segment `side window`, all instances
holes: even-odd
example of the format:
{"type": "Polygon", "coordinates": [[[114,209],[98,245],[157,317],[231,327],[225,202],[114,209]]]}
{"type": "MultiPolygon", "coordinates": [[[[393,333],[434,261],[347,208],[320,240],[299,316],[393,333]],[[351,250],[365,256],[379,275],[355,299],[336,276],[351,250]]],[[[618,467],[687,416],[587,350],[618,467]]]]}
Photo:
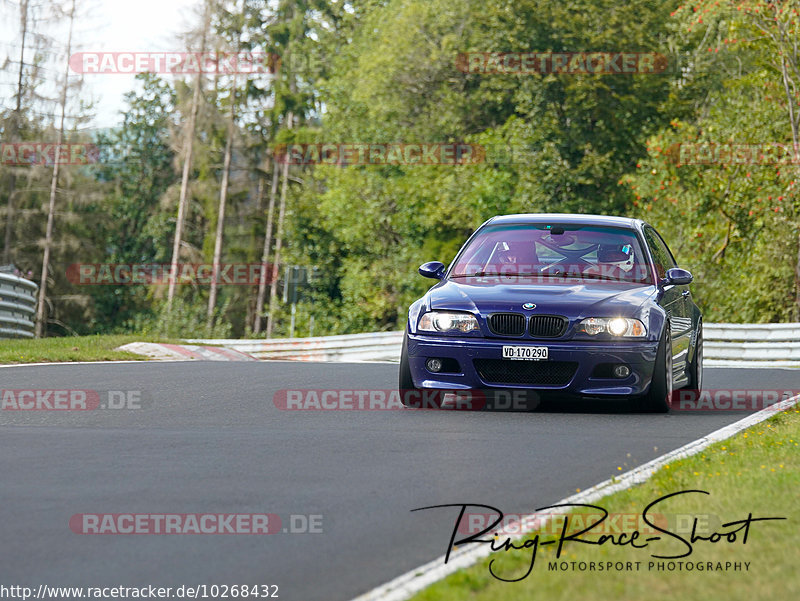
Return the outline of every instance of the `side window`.
{"type": "Polygon", "coordinates": [[[658,233],[651,227],[644,228],[644,235],[654,261],[658,278],[664,278],[667,270],[677,266],[675,261],[670,251],[658,233]]]}

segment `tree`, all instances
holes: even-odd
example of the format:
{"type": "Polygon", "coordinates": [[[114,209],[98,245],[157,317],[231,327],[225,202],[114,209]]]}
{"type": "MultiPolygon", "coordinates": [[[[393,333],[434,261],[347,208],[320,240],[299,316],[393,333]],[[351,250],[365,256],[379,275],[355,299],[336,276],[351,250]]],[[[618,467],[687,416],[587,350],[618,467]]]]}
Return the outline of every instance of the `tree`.
{"type": "MultiPolygon", "coordinates": [[[[197,73],[195,78],[189,116],[184,133],[184,152],[181,183],[177,217],[174,237],[171,267],[172,275],[168,287],[168,306],[172,303],[175,294],[176,280],[175,276],[180,260],[180,256],[184,224],[187,212],[189,188],[189,180],[192,166],[197,118],[200,106],[203,81],[202,69],[197,73]]],[[[200,56],[205,55],[208,31],[210,23],[212,5],[210,0],[204,0],[204,9],[200,33],[200,56]]]]}
{"type": "MultiPolygon", "coordinates": [[[[45,304],[47,292],[49,263],[53,238],[53,233],[55,213],[55,206],[58,182],[61,160],[55,159],[53,166],[50,188],[47,222],[43,253],[41,275],[38,296],[35,332],[36,337],[42,337],[46,329],[46,311],[45,304]]],[[[61,87],[60,110],[60,119],[57,134],[56,148],[59,148],[63,142],[69,85],[69,61],[65,61],[64,79],[61,87]]],[[[72,0],[68,14],[69,30],[66,46],[66,56],[71,57],[73,28],[76,14],[76,0],[72,0]]]]}
{"type": "MultiPolygon", "coordinates": [[[[260,333],[262,316],[266,294],[267,282],[267,272],[269,265],[270,252],[272,243],[273,224],[273,220],[277,189],[278,185],[279,165],[278,161],[273,160],[273,167],[272,180],[269,199],[268,213],[264,237],[264,241],[261,259],[261,276],[258,287],[256,304],[254,313],[253,332],[256,335],[260,333]]],[[[259,179],[259,183],[263,184],[263,179],[259,179]]]]}
{"type": "MultiPolygon", "coordinates": [[[[35,31],[39,20],[39,5],[31,5],[29,0],[19,0],[17,5],[19,12],[19,53],[16,63],[8,58],[2,68],[16,67],[15,79],[14,107],[3,119],[3,128],[6,140],[12,144],[22,142],[27,112],[33,108],[37,98],[36,89],[40,82],[40,71],[37,57],[45,44],[45,36],[35,31]]],[[[15,218],[15,207],[17,192],[17,175],[18,167],[13,166],[8,169],[6,193],[7,197],[5,219],[3,254],[2,263],[8,264],[12,262],[13,229],[15,218]]]]}
{"type": "MultiPolygon", "coordinates": [[[[156,75],[144,73],[136,76],[142,89],[126,93],[122,127],[98,138],[98,147],[109,149],[112,162],[100,165],[96,172],[97,180],[110,185],[103,208],[98,208],[98,214],[108,217],[96,222],[106,255],[105,260],[113,264],[162,263],[169,261],[171,243],[168,224],[169,214],[161,208],[160,203],[170,187],[176,184],[177,176],[174,168],[175,152],[171,147],[171,135],[176,126],[175,110],[176,96],[174,89],[156,75]]],[[[137,316],[150,312],[150,301],[146,288],[139,286],[98,286],[91,290],[95,308],[92,326],[97,329],[125,329],[131,326],[137,316]]]]}
{"type": "Polygon", "coordinates": [[[693,269],[699,299],[707,321],[759,322],[797,320],[798,200],[796,192],[797,166],[788,161],[762,158],[747,149],[769,149],[780,143],[795,149],[797,81],[792,62],[797,60],[793,44],[797,3],[723,3],[705,2],[675,11],[671,43],[687,56],[685,76],[678,79],[663,111],[681,115],[648,140],[648,157],[623,181],[631,186],[639,214],[661,229],[675,244],[678,258],[693,269]],[[678,112],[680,105],[691,105],[691,112],[678,112]],[[730,151],[739,147],[745,154],[730,151]]]}
{"type": "Polygon", "coordinates": [[[317,197],[308,205],[324,225],[319,244],[329,244],[332,237],[340,254],[328,263],[336,269],[335,298],[341,298],[340,327],[354,332],[365,328],[396,328],[405,319],[405,307],[426,286],[415,274],[415,267],[429,258],[451,259],[464,237],[486,219],[498,213],[547,211],[625,213],[632,197],[616,183],[645,153],[644,140],[670,120],[661,110],[675,72],[609,75],[592,73],[496,74],[468,73],[458,68],[459,53],[503,51],[578,52],[617,49],[622,52],[665,52],[670,11],[677,3],[582,1],[565,5],[535,0],[454,3],[443,0],[408,0],[368,4],[357,18],[342,18],[342,30],[318,37],[331,64],[325,64],[319,97],[326,110],[318,140],[329,143],[470,143],[483,146],[507,146],[523,150],[512,163],[497,155],[483,163],[467,165],[318,166],[308,190],[317,197]],[[604,27],[596,26],[597,14],[605,15],[604,27]],[[444,257],[424,256],[437,249],[444,257]]]}

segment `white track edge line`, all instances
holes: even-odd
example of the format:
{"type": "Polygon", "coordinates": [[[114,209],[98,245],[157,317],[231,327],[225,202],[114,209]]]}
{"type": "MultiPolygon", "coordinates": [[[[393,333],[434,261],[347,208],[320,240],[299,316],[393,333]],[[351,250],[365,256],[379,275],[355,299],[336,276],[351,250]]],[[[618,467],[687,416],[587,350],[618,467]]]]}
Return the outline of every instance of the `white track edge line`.
{"type": "MultiPolygon", "coordinates": [[[[800,395],[774,404],[744,418],[646,463],[617,477],[609,479],[596,485],[591,488],[558,501],[554,505],[594,502],[610,494],[644,482],[650,478],[657,470],[672,461],[688,457],[696,454],[712,444],[726,439],[780,412],[797,405],[800,400],[800,395]]],[[[478,547],[464,547],[451,553],[449,562],[445,564],[443,555],[355,598],[351,601],[405,601],[428,586],[459,570],[470,566],[491,554],[491,549],[482,545],[478,547]]],[[[536,514],[526,515],[506,526],[507,531],[518,529],[519,534],[514,534],[512,538],[518,539],[526,535],[527,531],[522,528],[522,524],[535,524],[541,526],[541,517],[544,512],[536,512],[536,514]]]]}

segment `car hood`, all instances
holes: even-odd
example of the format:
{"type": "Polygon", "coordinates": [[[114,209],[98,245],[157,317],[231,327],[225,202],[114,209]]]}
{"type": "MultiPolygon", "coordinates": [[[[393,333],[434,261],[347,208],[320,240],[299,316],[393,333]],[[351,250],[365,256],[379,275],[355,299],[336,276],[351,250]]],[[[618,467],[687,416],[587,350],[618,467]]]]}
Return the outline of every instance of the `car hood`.
{"type": "Polygon", "coordinates": [[[488,283],[480,278],[469,278],[462,281],[447,280],[432,288],[428,293],[429,306],[433,310],[439,309],[459,310],[482,314],[498,311],[522,312],[524,303],[536,303],[535,313],[564,315],[569,317],[590,316],[632,315],[649,299],[656,295],[657,289],[654,285],[632,284],[620,282],[548,283],[526,284],[522,282],[502,283],[488,283]]]}

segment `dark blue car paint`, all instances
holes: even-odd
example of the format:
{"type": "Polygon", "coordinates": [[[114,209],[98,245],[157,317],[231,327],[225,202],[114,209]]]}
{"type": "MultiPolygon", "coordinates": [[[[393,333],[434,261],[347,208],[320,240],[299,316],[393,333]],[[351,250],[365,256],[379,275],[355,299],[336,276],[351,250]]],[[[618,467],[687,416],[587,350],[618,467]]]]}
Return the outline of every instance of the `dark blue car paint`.
{"type": "MultiPolygon", "coordinates": [[[[424,389],[487,389],[495,387],[481,380],[471,361],[476,358],[501,359],[503,344],[548,346],[550,361],[576,361],[580,365],[574,376],[566,385],[558,387],[502,384],[503,389],[536,389],[591,396],[624,396],[645,394],[650,386],[659,341],[668,326],[673,366],[673,381],[676,388],[687,384],[687,361],[694,356],[695,331],[700,325],[700,312],[691,300],[687,285],[650,284],[592,281],[574,284],[544,283],[526,284],[523,279],[499,283],[476,277],[448,279],[450,271],[471,240],[488,224],[548,223],[619,227],[634,230],[643,248],[650,254],[643,233],[646,222],[626,218],[580,215],[539,215],[497,216],[482,225],[467,241],[440,281],[410,307],[407,331],[409,365],[415,386],[424,389]],[[525,336],[512,338],[493,335],[488,329],[487,318],[491,313],[507,311],[528,314],[556,314],[569,318],[569,326],[563,335],[554,339],[533,338],[526,332],[525,336]],[[616,316],[638,318],[647,326],[647,337],[639,339],[614,339],[609,335],[592,336],[574,331],[579,321],[587,317],[612,317],[616,316]],[[421,314],[432,310],[447,310],[467,312],[475,315],[480,326],[480,332],[450,334],[419,332],[417,326],[421,314]],[[623,379],[591,378],[593,371],[599,363],[625,363],[633,369],[631,375],[623,379]],[[456,374],[430,373],[424,363],[431,357],[457,359],[462,371],[456,374]],[[536,303],[535,311],[525,311],[521,306],[528,301],[536,303]]],[[[652,282],[659,282],[654,268],[652,282]]]]}

